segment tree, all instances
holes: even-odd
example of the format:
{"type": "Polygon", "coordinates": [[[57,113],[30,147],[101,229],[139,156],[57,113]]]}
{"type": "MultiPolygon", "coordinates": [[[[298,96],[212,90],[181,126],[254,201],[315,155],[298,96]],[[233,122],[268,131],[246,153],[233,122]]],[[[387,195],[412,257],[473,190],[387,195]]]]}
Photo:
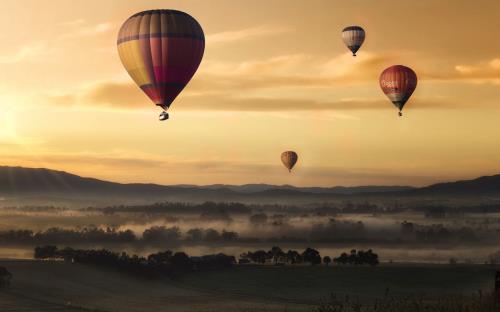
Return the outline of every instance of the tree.
{"type": "Polygon", "coordinates": [[[147,257],[148,263],[150,263],[152,265],[160,265],[169,263],[172,257],[172,251],[168,250],[167,251],[155,253],[156,254],[151,254],[147,257]]]}
{"type": "Polygon", "coordinates": [[[186,253],[182,252],[177,252],[172,256],[171,260],[170,260],[174,267],[180,269],[184,271],[188,271],[191,267],[192,266],[191,261],[189,257],[186,253]]]}
{"type": "Polygon", "coordinates": [[[253,262],[256,263],[263,264],[267,261],[266,260],[271,258],[271,254],[263,250],[258,250],[254,252],[249,251],[240,255],[241,258],[248,259],[253,262]]]}
{"type": "Polygon", "coordinates": [[[308,247],[302,254],[302,259],[303,257],[304,262],[308,262],[312,265],[320,264],[321,262],[321,258],[320,253],[316,250],[308,247]]]}
{"type": "Polygon", "coordinates": [[[229,231],[223,230],[221,234],[221,239],[224,241],[236,241],[238,238],[238,233],[237,233],[233,231],[229,231]]]}
{"type": "Polygon", "coordinates": [[[205,240],[208,241],[218,241],[221,239],[221,235],[220,234],[217,230],[209,228],[205,230],[205,240]]]}
{"type": "Polygon", "coordinates": [[[267,223],[268,219],[268,217],[267,215],[263,213],[259,213],[259,214],[252,215],[250,218],[250,222],[254,224],[263,224],[267,223]]]}
{"type": "Polygon", "coordinates": [[[325,256],[323,259],[323,263],[327,266],[332,262],[332,260],[329,256],[325,256]]]}
{"type": "Polygon", "coordinates": [[[52,259],[56,257],[57,249],[57,247],[56,246],[48,245],[47,246],[37,247],[35,249],[34,258],[37,259],[52,259]]]}
{"type": "Polygon", "coordinates": [[[186,233],[186,239],[190,241],[201,241],[203,237],[203,230],[199,228],[195,228],[188,230],[186,233]]]}
{"type": "Polygon", "coordinates": [[[147,242],[173,241],[180,239],[181,235],[179,228],[177,227],[166,228],[165,226],[154,226],[145,230],[143,233],[143,240],[147,242]]]}
{"type": "Polygon", "coordinates": [[[348,253],[343,252],[339,257],[333,259],[333,262],[344,265],[348,263],[349,257],[347,254],[348,253]]]}
{"type": "Polygon", "coordinates": [[[374,266],[379,264],[378,255],[371,250],[365,251],[361,250],[357,251],[354,248],[349,255],[344,252],[338,257],[333,259],[333,262],[340,264],[362,265],[366,264],[374,266]]]}
{"type": "Polygon", "coordinates": [[[281,262],[286,258],[286,255],[282,250],[281,248],[277,246],[273,246],[270,252],[271,253],[274,264],[278,264],[276,263],[281,262]]]}
{"type": "Polygon", "coordinates": [[[295,250],[288,250],[285,257],[286,257],[287,264],[288,263],[293,264],[300,263],[303,261],[302,256],[295,250]]]}

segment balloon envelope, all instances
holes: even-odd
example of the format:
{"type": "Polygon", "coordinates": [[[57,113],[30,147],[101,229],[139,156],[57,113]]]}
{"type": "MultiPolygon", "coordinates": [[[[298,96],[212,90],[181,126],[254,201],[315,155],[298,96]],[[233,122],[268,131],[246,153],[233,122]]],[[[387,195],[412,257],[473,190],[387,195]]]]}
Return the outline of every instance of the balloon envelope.
{"type": "Polygon", "coordinates": [[[351,26],[344,28],[342,32],[342,37],[343,41],[348,48],[350,49],[353,54],[353,56],[356,56],[356,53],[362,45],[365,39],[365,33],[364,29],[359,26],[351,26]]]}
{"type": "Polygon", "coordinates": [[[281,154],[281,160],[284,165],[290,172],[292,168],[293,168],[296,163],[298,159],[298,154],[293,151],[286,151],[281,154]]]}
{"type": "Polygon", "coordinates": [[[154,103],[166,110],[191,79],[200,64],[204,52],[205,42],[203,30],[197,21],[186,13],[174,10],[151,10],[137,13],[126,20],[119,31],[117,43],[119,55],[123,65],[133,80],[154,103]]]}
{"type": "Polygon", "coordinates": [[[394,65],[384,70],[380,76],[379,81],[381,89],[386,95],[399,110],[401,116],[401,111],[408,100],[414,91],[417,85],[417,75],[411,68],[401,65],[394,65]]]}

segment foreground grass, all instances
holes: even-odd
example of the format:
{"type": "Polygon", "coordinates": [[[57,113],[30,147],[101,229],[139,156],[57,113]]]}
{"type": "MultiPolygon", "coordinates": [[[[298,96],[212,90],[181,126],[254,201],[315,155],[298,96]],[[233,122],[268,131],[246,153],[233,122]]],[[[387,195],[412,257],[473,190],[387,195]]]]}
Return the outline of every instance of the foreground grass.
{"type": "Polygon", "coordinates": [[[370,304],[355,302],[346,297],[340,300],[333,296],[329,301],[322,304],[312,311],[319,312],[411,312],[497,312],[495,305],[493,295],[484,296],[480,295],[475,297],[451,296],[429,301],[424,298],[401,298],[387,297],[381,300],[377,300],[370,304]]]}

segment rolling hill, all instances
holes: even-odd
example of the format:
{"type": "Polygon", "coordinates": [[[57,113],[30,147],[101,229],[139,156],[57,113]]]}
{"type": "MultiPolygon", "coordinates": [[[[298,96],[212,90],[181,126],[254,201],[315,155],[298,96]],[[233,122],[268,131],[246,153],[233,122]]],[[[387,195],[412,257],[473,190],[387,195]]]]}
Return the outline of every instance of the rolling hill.
{"type": "Polygon", "coordinates": [[[218,184],[201,186],[193,185],[166,185],[134,183],[125,184],[84,177],[65,172],[42,168],[31,168],[0,166],[0,195],[4,200],[39,199],[49,200],[60,199],[86,201],[106,201],[113,204],[163,201],[167,200],[176,201],[222,201],[267,202],[296,201],[300,200],[321,202],[333,199],[370,196],[381,197],[458,196],[481,196],[500,195],[500,175],[486,176],[471,180],[435,184],[426,187],[416,188],[405,186],[309,187],[297,187],[289,185],[252,184],[240,185],[228,185],[218,184]]]}

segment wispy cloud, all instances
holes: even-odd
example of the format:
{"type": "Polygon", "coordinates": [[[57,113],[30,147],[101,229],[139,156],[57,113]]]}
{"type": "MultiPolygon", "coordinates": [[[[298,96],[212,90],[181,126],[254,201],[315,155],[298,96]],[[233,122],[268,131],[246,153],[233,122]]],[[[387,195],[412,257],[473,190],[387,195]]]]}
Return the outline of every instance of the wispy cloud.
{"type": "Polygon", "coordinates": [[[87,25],[85,20],[81,19],[64,22],[60,24],[66,32],[52,37],[46,40],[39,40],[22,45],[13,52],[4,54],[0,52],[0,64],[9,64],[14,63],[39,61],[48,55],[52,54],[60,49],[62,40],[81,37],[89,37],[102,34],[105,34],[113,30],[114,26],[111,22],[103,22],[93,25],[87,25]]]}
{"type": "Polygon", "coordinates": [[[80,25],[86,22],[86,20],[84,19],[76,19],[74,20],[70,20],[59,23],[59,25],[64,27],[71,26],[75,26],[80,25]]]}
{"type": "Polygon", "coordinates": [[[455,77],[459,79],[469,79],[474,80],[478,82],[489,82],[500,83],[500,58],[496,58],[491,60],[478,63],[479,64],[467,65],[459,65],[455,66],[456,73],[455,77]]]}
{"type": "Polygon", "coordinates": [[[62,34],[57,39],[66,39],[70,38],[90,36],[102,34],[110,32],[114,27],[113,23],[109,22],[103,22],[93,25],[81,25],[86,23],[79,20],[73,24],[67,26],[74,26],[72,30],[62,34]]]}
{"type": "MultiPolygon", "coordinates": [[[[265,59],[247,61],[238,63],[215,61],[207,61],[177,101],[180,110],[217,111],[276,112],[297,111],[338,111],[368,109],[386,109],[392,107],[376,85],[380,71],[394,62],[392,54],[376,54],[365,51],[364,58],[354,59],[348,52],[331,58],[317,57],[305,54],[281,55],[265,59]],[[359,97],[336,97],[332,99],[317,95],[345,85],[374,88],[379,92],[371,96],[359,97]]],[[[143,109],[150,100],[131,82],[102,81],[83,88],[72,94],[57,94],[49,96],[49,102],[60,105],[98,106],[119,109],[143,109]]],[[[431,109],[438,108],[467,108],[478,107],[467,100],[453,101],[447,97],[439,94],[428,94],[420,97],[413,96],[411,107],[431,109]]],[[[469,75],[469,71],[482,72],[483,68],[462,69],[463,74],[456,73],[446,79],[461,80],[460,75],[469,75]]],[[[487,71],[500,71],[500,60],[493,60],[487,64],[487,71]]],[[[424,79],[444,79],[431,74],[424,74],[424,79]]],[[[492,102],[481,102],[482,107],[490,107],[492,102]]]]}
{"type": "Polygon", "coordinates": [[[283,34],[291,30],[289,28],[281,26],[270,26],[262,25],[264,26],[253,27],[239,30],[227,31],[211,34],[206,36],[207,44],[218,43],[222,43],[253,39],[261,37],[283,34]]]}
{"type": "Polygon", "coordinates": [[[46,44],[37,42],[39,43],[34,43],[22,46],[15,52],[9,55],[0,55],[0,64],[5,64],[16,63],[26,61],[33,61],[39,58],[48,54],[52,51],[46,44]]]}

